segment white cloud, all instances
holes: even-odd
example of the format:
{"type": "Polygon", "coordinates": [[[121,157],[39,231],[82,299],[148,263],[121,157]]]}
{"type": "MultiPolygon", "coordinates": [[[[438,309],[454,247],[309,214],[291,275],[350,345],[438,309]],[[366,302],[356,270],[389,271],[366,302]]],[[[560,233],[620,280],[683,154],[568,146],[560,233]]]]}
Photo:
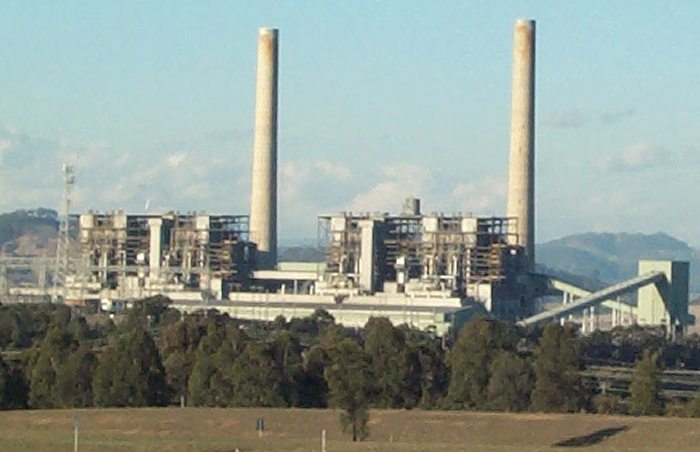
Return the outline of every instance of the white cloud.
{"type": "Polygon", "coordinates": [[[206,182],[196,182],[198,183],[190,184],[184,187],[183,194],[184,196],[194,200],[198,200],[200,201],[204,200],[213,193],[208,183],[206,182]]]}
{"type": "Polygon", "coordinates": [[[635,193],[625,188],[621,189],[611,193],[593,193],[588,198],[583,200],[584,211],[591,212],[605,213],[609,215],[614,214],[618,217],[620,213],[635,207],[637,205],[635,193]]]}
{"type": "Polygon", "coordinates": [[[696,146],[688,146],[682,149],[681,149],[678,155],[679,160],[680,160],[685,168],[695,171],[695,167],[700,163],[700,147],[696,146]]]}
{"type": "MultiPolygon", "coordinates": [[[[556,128],[569,129],[579,128],[590,124],[596,119],[596,115],[581,109],[572,109],[568,110],[545,113],[543,120],[544,125],[556,128]]],[[[601,112],[597,117],[603,125],[613,125],[636,115],[636,110],[632,108],[619,108],[613,110],[601,112]]]]}
{"type": "Polygon", "coordinates": [[[352,171],[347,167],[343,165],[325,160],[315,161],[313,167],[319,172],[324,175],[335,178],[337,180],[345,182],[351,180],[352,176],[352,171]]]}
{"type": "Polygon", "coordinates": [[[294,199],[300,197],[312,198],[316,195],[336,191],[335,188],[350,183],[353,179],[353,171],[345,165],[325,160],[315,161],[286,161],[279,166],[279,177],[280,197],[284,199],[294,199]]]}
{"type": "MultiPolygon", "coordinates": [[[[0,210],[35,206],[58,207],[62,191],[60,165],[68,157],[75,159],[77,172],[74,212],[91,208],[103,211],[122,210],[141,213],[149,202],[151,213],[171,210],[247,214],[249,210],[250,188],[250,148],[247,144],[219,146],[204,139],[198,146],[191,140],[179,146],[175,142],[143,149],[118,150],[108,143],[71,143],[32,137],[24,132],[0,128],[0,142],[12,143],[1,152],[7,159],[0,167],[0,210]]],[[[367,162],[345,164],[327,159],[309,160],[291,160],[286,158],[279,161],[279,227],[282,238],[313,238],[316,233],[317,214],[347,210],[400,212],[405,198],[409,196],[420,198],[424,212],[472,212],[478,215],[502,215],[505,211],[506,179],[489,176],[465,177],[452,170],[442,171],[418,164],[399,164],[367,166],[367,162]]],[[[622,152],[617,165],[649,165],[651,160],[645,147],[637,146],[622,152]]],[[[609,199],[603,194],[587,203],[580,202],[577,208],[589,212],[602,212],[601,217],[609,215],[609,199]]],[[[631,198],[616,198],[614,205],[627,215],[642,215],[626,207],[631,198]]],[[[578,201],[589,195],[582,192],[578,201]]]]}
{"type": "Polygon", "coordinates": [[[58,198],[52,192],[53,183],[60,188],[60,164],[56,162],[57,144],[50,141],[31,137],[14,127],[0,126],[0,141],[2,145],[0,152],[0,192],[4,194],[0,199],[0,208],[6,209],[20,207],[45,206],[57,205],[58,198]],[[46,202],[47,198],[52,200],[57,202],[46,202]]]}
{"type": "Polygon", "coordinates": [[[395,211],[400,207],[403,200],[413,192],[410,189],[399,182],[394,181],[388,182],[379,182],[367,191],[359,194],[353,198],[348,207],[348,210],[357,211],[386,211],[390,212],[395,211]]]}
{"type": "Polygon", "coordinates": [[[9,149],[12,144],[12,142],[9,138],[5,138],[5,139],[0,140],[0,153],[5,151],[9,149]]]}
{"type": "Polygon", "coordinates": [[[503,206],[505,202],[507,191],[505,181],[494,178],[486,178],[479,181],[465,182],[458,183],[452,190],[449,198],[452,204],[460,208],[467,209],[472,212],[482,214],[488,213],[493,214],[502,214],[503,206]]]}
{"type": "Polygon", "coordinates": [[[9,150],[12,145],[13,144],[11,140],[7,138],[0,140],[0,167],[2,167],[4,158],[4,154],[9,150]]]}
{"type": "Polygon", "coordinates": [[[166,165],[172,168],[175,168],[180,166],[186,160],[187,156],[185,153],[176,153],[178,154],[173,154],[169,155],[166,159],[166,165]]]}
{"type": "Polygon", "coordinates": [[[629,147],[618,154],[610,154],[603,156],[599,162],[599,168],[605,171],[639,171],[662,165],[670,160],[670,152],[665,148],[644,142],[640,142],[629,147]]]}
{"type": "Polygon", "coordinates": [[[602,123],[610,125],[615,124],[625,119],[632,117],[636,115],[636,110],[632,108],[622,108],[614,110],[605,112],[600,115],[600,119],[602,123]]]}
{"type": "Polygon", "coordinates": [[[550,113],[545,116],[543,122],[546,125],[557,128],[576,128],[581,127],[589,123],[591,118],[587,113],[579,109],[570,110],[550,113]]]}
{"type": "Polygon", "coordinates": [[[122,154],[118,156],[113,160],[113,164],[117,167],[122,167],[126,166],[129,162],[132,156],[128,153],[122,153],[122,154]]]}
{"type": "Polygon", "coordinates": [[[347,206],[347,210],[358,211],[384,211],[395,212],[400,209],[406,197],[420,197],[433,189],[433,176],[428,168],[422,166],[408,164],[384,165],[378,169],[378,174],[365,174],[364,177],[371,177],[369,188],[353,197],[347,206]]]}
{"type": "MultiPolygon", "coordinates": [[[[118,209],[118,206],[123,206],[129,203],[135,195],[137,187],[132,186],[128,181],[123,180],[115,184],[111,184],[103,189],[97,192],[97,196],[101,203],[112,206],[115,206],[114,209],[118,209]]],[[[90,201],[94,200],[94,197],[90,197],[90,201]]]]}
{"type": "MultiPolygon", "coordinates": [[[[228,139],[222,146],[220,138],[213,139],[204,134],[199,141],[192,139],[164,143],[141,149],[116,149],[108,142],[76,143],[58,139],[36,138],[20,130],[0,127],[0,143],[8,143],[0,153],[4,159],[0,169],[0,208],[5,210],[35,206],[58,207],[62,192],[60,164],[68,160],[76,165],[77,182],[74,199],[74,212],[92,209],[103,211],[122,210],[141,213],[148,203],[150,212],[173,210],[247,214],[249,209],[250,189],[250,147],[247,142],[238,144],[228,139]]],[[[399,212],[406,196],[420,197],[425,211],[472,211],[476,213],[502,213],[504,182],[488,178],[472,181],[446,175],[418,164],[398,164],[367,167],[361,162],[351,166],[327,159],[307,160],[282,159],[279,168],[279,227],[283,237],[311,238],[316,235],[317,214],[346,210],[399,212]]]]}
{"type": "MultiPolygon", "coordinates": [[[[279,168],[279,182],[278,186],[280,230],[287,234],[304,238],[313,238],[316,233],[317,214],[332,212],[340,209],[345,198],[349,196],[356,182],[353,178],[353,171],[344,165],[326,160],[306,161],[288,161],[281,164],[279,168]]],[[[249,193],[250,181],[248,178],[245,182],[245,192],[249,193]]]]}
{"type": "Polygon", "coordinates": [[[437,211],[450,212],[470,212],[476,214],[502,214],[505,207],[506,181],[497,178],[489,177],[468,181],[438,173],[424,166],[403,164],[386,166],[379,169],[378,175],[365,191],[355,195],[345,210],[362,211],[378,211],[399,212],[405,199],[410,196],[420,198],[423,210],[427,212],[437,211]]]}

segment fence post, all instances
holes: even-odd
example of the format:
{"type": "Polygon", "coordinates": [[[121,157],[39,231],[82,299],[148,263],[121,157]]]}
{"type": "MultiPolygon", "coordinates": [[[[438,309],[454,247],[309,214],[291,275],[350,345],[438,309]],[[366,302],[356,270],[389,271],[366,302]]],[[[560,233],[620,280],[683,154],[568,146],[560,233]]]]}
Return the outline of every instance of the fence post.
{"type": "Polygon", "coordinates": [[[73,416],[74,436],[74,452],[78,452],[79,444],[78,446],[79,440],[79,433],[80,419],[78,415],[73,416]]]}

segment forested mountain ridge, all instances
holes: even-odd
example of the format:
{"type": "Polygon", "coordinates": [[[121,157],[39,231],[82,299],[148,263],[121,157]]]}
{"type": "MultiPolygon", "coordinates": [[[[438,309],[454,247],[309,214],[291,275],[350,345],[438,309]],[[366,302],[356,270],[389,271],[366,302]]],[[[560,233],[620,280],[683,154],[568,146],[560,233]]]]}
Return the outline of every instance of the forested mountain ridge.
{"type": "Polygon", "coordinates": [[[700,292],[700,252],[686,243],[661,232],[653,234],[629,233],[594,233],[590,232],[568,236],[538,245],[536,256],[538,264],[542,266],[582,277],[607,283],[615,282],[630,278],[637,274],[637,267],[639,259],[672,259],[689,261],[691,273],[691,292],[700,292]]]}

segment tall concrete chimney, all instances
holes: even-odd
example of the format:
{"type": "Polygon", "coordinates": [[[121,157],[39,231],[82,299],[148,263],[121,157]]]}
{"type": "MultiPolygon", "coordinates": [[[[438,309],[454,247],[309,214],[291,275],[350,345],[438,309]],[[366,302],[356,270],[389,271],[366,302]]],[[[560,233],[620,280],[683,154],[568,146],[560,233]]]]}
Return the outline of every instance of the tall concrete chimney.
{"type": "Polygon", "coordinates": [[[278,29],[260,28],[258,35],[258,50],[256,88],[255,123],[252,178],[252,193],[250,219],[250,240],[257,244],[256,266],[260,269],[270,269],[275,267],[277,258],[277,108],[278,86],[278,29]]]}
{"type": "Polygon", "coordinates": [[[511,130],[510,141],[507,216],[516,218],[518,223],[518,234],[517,243],[525,248],[528,271],[533,271],[535,262],[535,243],[534,164],[534,116],[535,94],[535,21],[519,19],[515,22],[514,33],[514,49],[512,91],[511,130]]]}

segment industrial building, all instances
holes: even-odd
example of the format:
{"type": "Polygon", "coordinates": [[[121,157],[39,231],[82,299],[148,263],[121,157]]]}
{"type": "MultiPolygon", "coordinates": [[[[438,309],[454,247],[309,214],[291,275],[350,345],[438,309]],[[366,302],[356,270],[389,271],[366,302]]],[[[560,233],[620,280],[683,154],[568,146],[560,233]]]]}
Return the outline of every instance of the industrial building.
{"type": "Polygon", "coordinates": [[[378,293],[424,297],[455,297],[483,304],[486,310],[504,318],[517,318],[524,309],[521,295],[525,289],[518,284],[517,275],[525,272],[526,262],[522,247],[517,243],[515,218],[491,217],[483,218],[460,214],[420,214],[420,200],[408,198],[401,215],[344,213],[319,217],[323,247],[329,252],[325,276],[316,285],[318,294],[372,295],[378,293]]]}
{"type": "Polygon", "coordinates": [[[79,229],[78,234],[80,257],[77,261],[82,268],[77,268],[67,284],[74,294],[77,289],[79,299],[96,297],[105,298],[131,299],[163,293],[180,292],[191,290],[203,291],[213,298],[222,298],[232,289],[243,289],[247,283],[254,264],[254,247],[248,240],[248,216],[168,213],[163,215],[128,215],[123,212],[104,214],[89,212],[79,216],[79,229]]]}
{"type": "MultiPolygon", "coordinates": [[[[680,332],[694,320],[688,313],[688,263],[642,261],[639,277],[594,293],[553,277],[535,273],[535,21],[517,20],[514,27],[514,44],[507,214],[501,217],[482,217],[469,214],[422,213],[419,199],[409,198],[399,213],[342,213],[319,215],[319,243],[328,255],[324,265],[277,264],[277,154],[279,32],[265,27],[259,31],[250,216],[166,213],[158,216],[87,212],[76,218],[78,249],[69,272],[52,294],[68,302],[100,301],[104,305],[160,294],[173,298],[175,308],[188,312],[213,308],[240,318],[272,320],[279,315],[287,317],[306,316],[321,307],[346,326],[363,326],[371,316],[385,316],[397,324],[405,323],[441,334],[479,312],[527,324],[556,320],[579,320],[587,332],[599,327],[598,316],[604,310],[612,319],[612,326],[633,322],[665,326],[669,332],[680,332]],[[562,294],[562,306],[535,314],[536,298],[562,294]],[[623,293],[639,290],[638,304],[620,299],[623,293]]],[[[46,289],[2,289],[19,296],[46,289]]]]}

